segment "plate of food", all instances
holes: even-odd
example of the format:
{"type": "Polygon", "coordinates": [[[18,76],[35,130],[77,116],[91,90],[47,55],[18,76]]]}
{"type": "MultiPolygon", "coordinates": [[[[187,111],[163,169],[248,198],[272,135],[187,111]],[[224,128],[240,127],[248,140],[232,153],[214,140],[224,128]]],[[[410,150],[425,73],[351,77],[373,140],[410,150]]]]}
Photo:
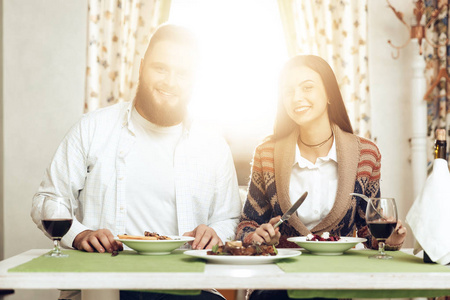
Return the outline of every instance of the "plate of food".
{"type": "Polygon", "coordinates": [[[216,246],[211,250],[188,250],[183,253],[187,255],[204,259],[211,263],[224,264],[238,264],[242,265],[265,264],[276,262],[278,260],[297,256],[301,255],[301,251],[290,249],[277,249],[271,245],[246,245],[239,241],[229,241],[223,246],[216,246]]]}
{"type": "Polygon", "coordinates": [[[340,237],[335,235],[331,235],[327,232],[325,232],[321,235],[317,235],[309,234],[308,236],[296,237],[292,237],[287,239],[288,241],[293,242],[305,249],[313,254],[320,255],[342,255],[345,251],[349,250],[353,247],[359,243],[365,242],[367,240],[364,238],[350,237],[340,237]]]}
{"type": "Polygon", "coordinates": [[[145,231],[144,236],[122,235],[118,235],[116,240],[120,241],[130,248],[134,250],[140,254],[147,255],[163,255],[170,254],[174,250],[180,247],[186,243],[194,240],[194,237],[180,236],[165,236],[150,232],[145,231]]]}

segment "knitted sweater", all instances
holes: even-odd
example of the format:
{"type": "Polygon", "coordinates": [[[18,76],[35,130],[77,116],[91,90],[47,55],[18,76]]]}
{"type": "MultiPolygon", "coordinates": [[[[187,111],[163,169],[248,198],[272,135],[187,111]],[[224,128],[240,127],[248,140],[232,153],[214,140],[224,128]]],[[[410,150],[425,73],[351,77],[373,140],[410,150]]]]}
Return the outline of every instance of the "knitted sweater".
{"type": "MultiPolygon", "coordinates": [[[[343,131],[338,126],[333,126],[335,138],[338,164],[338,187],[334,205],[329,214],[311,229],[311,233],[316,234],[327,232],[341,236],[352,236],[354,230],[358,229],[358,237],[367,238],[366,247],[377,249],[376,239],[372,239],[365,220],[365,213],[367,202],[359,197],[348,195],[353,192],[363,194],[371,198],[380,196],[380,165],[381,155],[376,145],[371,141],[343,131]]],[[[299,131],[297,130],[286,137],[275,141],[272,139],[264,142],[257,147],[255,151],[252,166],[252,173],[246,201],[237,230],[236,238],[246,242],[251,241],[251,235],[261,224],[266,223],[273,217],[281,215],[289,209],[291,205],[289,194],[290,176],[295,157],[295,152],[299,131]]],[[[286,241],[288,237],[305,236],[310,232],[296,214],[280,226],[281,237],[279,248],[289,248],[298,247],[294,243],[286,241]]],[[[387,247],[392,250],[399,248],[399,247],[387,247]]]]}

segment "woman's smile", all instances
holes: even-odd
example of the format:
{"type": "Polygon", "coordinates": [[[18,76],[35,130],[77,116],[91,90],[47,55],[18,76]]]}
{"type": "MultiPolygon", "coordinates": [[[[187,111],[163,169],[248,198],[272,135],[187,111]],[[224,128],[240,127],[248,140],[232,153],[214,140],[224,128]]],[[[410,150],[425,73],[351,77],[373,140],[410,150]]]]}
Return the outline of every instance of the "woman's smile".
{"type": "Polygon", "coordinates": [[[296,113],[300,113],[304,112],[308,110],[313,106],[310,105],[299,105],[301,106],[297,106],[294,108],[294,112],[296,113]]]}

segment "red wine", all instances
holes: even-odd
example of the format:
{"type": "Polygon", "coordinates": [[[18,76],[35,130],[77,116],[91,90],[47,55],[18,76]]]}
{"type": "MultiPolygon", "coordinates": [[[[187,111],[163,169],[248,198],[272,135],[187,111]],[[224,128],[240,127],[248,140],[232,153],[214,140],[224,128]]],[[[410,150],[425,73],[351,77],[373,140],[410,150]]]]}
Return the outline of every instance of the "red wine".
{"type": "Polygon", "coordinates": [[[373,222],[369,222],[367,223],[372,234],[378,240],[386,239],[391,235],[395,228],[397,224],[397,222],[379,221],[375,221],[373,222]]]}
{"type": "Polygon", "coordinates": [[[42,223],[44,228],[51,237],[55,239],[61,239],[69,230],[72,224],[72,219],[50,219],[46,220],[42,220],[42,223]]]}

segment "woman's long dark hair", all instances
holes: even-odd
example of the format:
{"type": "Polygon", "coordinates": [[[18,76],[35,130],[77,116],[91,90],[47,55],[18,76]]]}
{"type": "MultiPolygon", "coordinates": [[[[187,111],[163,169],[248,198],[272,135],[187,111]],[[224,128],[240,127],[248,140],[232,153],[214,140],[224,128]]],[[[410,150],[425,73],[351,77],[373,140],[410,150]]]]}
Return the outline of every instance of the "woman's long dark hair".
{"type": "Polygon", "coordinates": [[[278,139],[286,136],[294,130],[294,128],[298,126],[290,117],[286,112],[283,101],[282,86],[286,79],[287,74],[290,70],[304,66],[311,69],[319,74],[324,84],[326,94],[330,102],[328,106],[328,113],[330,124],[335,124],[341,128],[344,132],[354,133],[343,101],[335,75],[328,63],[323,59],[317,56],[311,55],[297,55],[287,61],[282,70],[280,75],[279,86],[279,92],[277,108],[277,113],[275,122],[273,138],[278,139]]]}

